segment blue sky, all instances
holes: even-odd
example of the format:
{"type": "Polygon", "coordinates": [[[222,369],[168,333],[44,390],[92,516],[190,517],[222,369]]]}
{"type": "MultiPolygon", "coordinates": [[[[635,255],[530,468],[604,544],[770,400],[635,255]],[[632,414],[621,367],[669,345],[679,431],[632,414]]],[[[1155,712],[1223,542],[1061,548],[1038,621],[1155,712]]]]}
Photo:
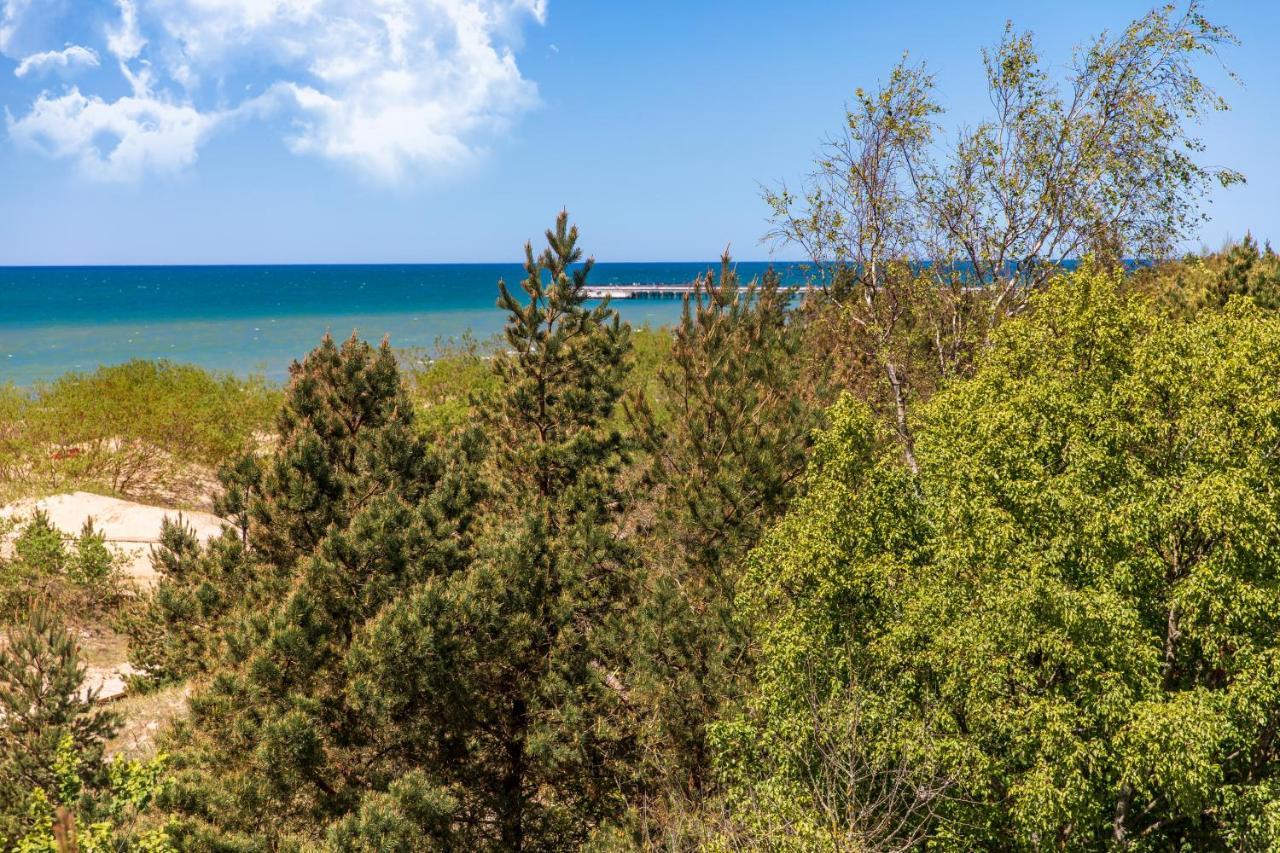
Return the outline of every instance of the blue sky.
{"type": "MultiPolygon", "coordinates": [[[[948,127],[981,119],[986,106],[978,50],[996,40],[1006,18],[1034,31],[1046,56],[1065,64],[1072,44],[1143,13],[1151,4],[1124,0],[1059,2],[659,2],[545,0],[0,0],[0,104],[6,109],[0,163],[0,264],[507,261],[565,205],[582,228],[585,247],[601,260],[707,260],[729,243],[739,259],[770,258],[760,184],[799,177],[856,86],[873,86],[906,49],[936,72],[948,127]]],[[[1225,55],[1244,87],[1218,79],[1235,108],[1203,125],[1207,162],[1243,170],[1249,184],[1215,196],[1199,240],[1214,246],[1249,229],[1280,244],[1280,168],[1273,145],[1280,127],[1280,4],[1224,0],[1205,5],[1210,18],[1233,27],[1244,43],[1225,55]]]]}

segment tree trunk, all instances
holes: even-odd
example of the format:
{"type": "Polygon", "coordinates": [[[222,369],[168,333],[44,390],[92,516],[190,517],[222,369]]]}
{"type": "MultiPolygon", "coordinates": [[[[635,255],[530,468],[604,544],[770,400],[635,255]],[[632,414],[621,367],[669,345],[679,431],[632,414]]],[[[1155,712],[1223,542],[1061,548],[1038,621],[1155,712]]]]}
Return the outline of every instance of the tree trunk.
{"type": "Polygon", "coordinates": [[[907,421],[906,403],[903,382],[892,361],[885,361],[885,368],[894,398],[896,429],[903,448],[904,456],[911,470],[915,474],[919,473],[917,461],[914,455],[913,442],[907,421]]]}
{"type": "Polygon", "coordinates": [[[525,739],[527,727],[527,710],[523,699],[517,698],[513,703],[510,728],[506,745],[507,765],[500,784],[498,808],[499,814],[502,849],[514,853],[523,850],[523,786],[525,771],[525,739]]]}
{"type": "Polygon", "coordinates": [[[1126,783],[1121,786],[1113,817],[1113,839],[1117,847],[1121,849],[1126,847],[1127,828],[1126,823],[1133,794],[1133,788],[1126,783]]]}

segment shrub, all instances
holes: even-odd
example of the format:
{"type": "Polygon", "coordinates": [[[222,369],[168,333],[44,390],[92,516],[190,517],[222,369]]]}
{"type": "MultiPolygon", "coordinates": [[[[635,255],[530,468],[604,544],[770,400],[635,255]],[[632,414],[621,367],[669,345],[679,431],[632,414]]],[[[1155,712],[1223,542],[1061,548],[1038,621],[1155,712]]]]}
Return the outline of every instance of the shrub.
{"type": "Polygon", "coordinates": [[[79,616],[102,614],[125,594],[120,567],[124,557],[111,551],[106,544],[104,535],[93,527],[92,519],[87,519],[79,536],[68,540],[52,525],[44,512],[37,510],[21,528],[14,540],[12,559],[0,559],[0,622],[12,620],[35,606],[46,606],[62,613],[75,613],[79,616]]]}
{"type": "Polygon", "coordinates": [[[167,362],[137,360],[87,373],[72,373],[22,393],[10,387],[0,394],[0,485],[8,484],[11,491],[90,485],[124,494],[142,496],[172,488],[192,466],[215,467],[248,448],[268,426],[278,403],[279,391],[259,378],[243,379],[167,362]]]}

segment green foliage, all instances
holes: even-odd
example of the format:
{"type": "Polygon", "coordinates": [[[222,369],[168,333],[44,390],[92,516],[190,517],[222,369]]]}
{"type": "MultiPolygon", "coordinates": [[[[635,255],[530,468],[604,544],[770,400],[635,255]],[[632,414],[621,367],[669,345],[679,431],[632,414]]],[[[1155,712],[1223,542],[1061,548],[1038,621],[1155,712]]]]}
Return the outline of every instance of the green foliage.
{"type": "Polygon", "coordinates": [[[333,849],[416,849],[427,836],[439,844],[541,849],[569,846],[621,808],[629,745],[620,673],[627,653],[619,627],[630,615],[629,547],[616,536],[621,512],[622,437],[612,424],[625,373],[629,331],[608,307],[584,307],[587,264],[577,269],[576,234],[562,214],[540,257],[528,250],[525,304],[500,285],[511,351],[491,360],[494,379],[477,390],[484,430],[453,430],[432,450],[419,428],[391,351],[351,340],[339,348],[328,339],[292,371],[271,456],[244,459],[224,471],[224,508],[239,527],[204,551],[178,526],[168,527],[156,563],[163,577],[135,639],[137,660],[155,677],[179,677],[215,663],[191,703],[191,719],[175,735],[175,785],[165,795],[175,839],[187,847],[327,846],[333,849]]]}
{"type": "Polygon", "coordinates": [[[472,402],[476,397],[491,393],[497,381],[489,363],[496,347],[483,344],[468,334],[458,341],[437,344],[435,353],[429,358],[402,359],[405,381],[416,409],[419,428],[430,438],[440,439],[467,425],[474,414],[472,402]]]}
{"type": "MultiPolygon", "coordinates": [[[[367,714],[358,686],[368,669],[352,652],[382,609],[431,576],[453,572],[469,547],[469,510],[475,491],[470,442],[437,454],[422,441],[390,347],[375,348],[353,339],[338,347],[328,338],[293,370],[278,421],[278,439],[270,457],[245,459],[225,472],[228,505],[239,527],[201,551],[187,530],[172,526],[157,560],[162,576],[137,651],[150,674],[167,678],[208,669],[211,674],[191,701],[191,719],[175,736],[175,784],[164,800],[178,819],[171,830],[189,848],[319,843],[331,822],[342,826],[362,815],[378,826],[397,801],[390,785],[412,768],[418,746],[367,714]]],[[[379,691],[399,691],[400,682],[377,684],[379,691]]]]}
{"type": "Polygon", "coordinates": [[[824,390],[805,381],[799,364],[804,330],[792,320],[790,291],[781,287],[777,275],[770,270],[762,281],[742,286],[729,258],[725,257],[718,282],[713,274],[697,280],[674,334],[669,357],[657,368],[658,388],[652,395],[632,394],[630,412],[636,439],[653,460],[649,480],[666,491],[670,499],[661,506],[666,536],[704,581],[731,590],[732,580],[722,576],[756,540],[760,531],[785,506],[802,468],[811,433],[820,423],[819,410],[824,390]]]}
{"type": "Polygon", "coordinates": [[[621,627],[630,614],[629,547],[616,536],[623,506],[617,483],[623,461],[621,435],[610,425],[624,376],[629,333],[609,307],[585,308],[584,285],[592,263],[573,268],[581,253],[563,212],[539,256],[526,246],[525,302],[500,285],[509,351],[494,358],[497,387],[482,409],[489,452],[483,473],[490,484],[473,557],[457,572],[437,574],[383,614],[359,643],[354,691],[369,721],[413,748],[441,790],[431,800],[457,802],[452,821],[455,845],[505,849],[560,849],[580,844],[596,825],[621,809],[628,745],[621,669],[626,653],[621,627]]]}
{"type": "Polygon", "coordinates": [[[57,528],[53,527],[45,513],[38,509],[29,520],[22,524],[13,540],[13,555],[8,559],[0,558],[0,622],[11,622],[33,608],[44,607],[65,614],[74,613],[81,617],[102,614],[121,601],[124,594],[120,568],[121,558],[107,547],[102,533],[94,529],[91,519],[87,519],[80,535],[68,542],[57,528]]]}
{"type": "Polygon", "coordinates": [[[405,500],[417,499],[415,479],[425,461],[425,450],[413,433],[414,411],[400,378],[396,359],[386,342],[376,350],[353,336],[339,347],[329,336],[300,363],[294,362],[285,398],[276,416],[277,447],[265,460],[249,453],[220,473],[227,493],[218,507],[241,527],[265,562],[288,573],[298,560],[314,552],[331,527],[344,527],[364,505],[403,486],[405,500]]]}
{"type": "Polygon", "coordinates": [[[85,786],[100,786],[106,779],[101,759],[104,740],[113,733],[118,722],[113,714],[94,708],[95,695],[83,688],[84,674],[73,638],[56,619],[43,610],[35,610],[25,625],[9,629],[0,648],[0,840],[11,844],[21,833],[29,799],[37,789],[46,801],[72,807],[85,786]],[[68,787],[68,764],[73,758],[78,771],[76,787],[68,787]]]}
{"type": "MultiPolygon", "coordinates": [[[[748,716],[722,726],[724,769],[748,810],[752,790],[781,790],[822,819],[832,799],[810,785],[830,759],[817,733],[841,718],[856,721],[858,761],[871,781],[852,803],[881,803],[885,824],[909,833],[915,820],[926,820],[933,846],[1095,849],[1109,843],[1130,849],[1264,848],[1275,844],[1276,678],[1280,501],[1275,489],[1280,432],[1280,398],[1273,381],[1280,367],[1280,323],[1239,301],[1183,324],[1162,324],[1147,303],[1126,295],[1116,277],[1086,268],[1034,300],[1030,317],[1004,326],[973,379],[952,384],[923,410],[917,428],[918,476],[873,452],[867,418],[837,406],[831,430],[816,451],[807,494],[756,554],[744,597],[760,644],[759,685],[748,716]],[[878,801],[875,778],[899,777],[907,797],[878,801]]],[[[833,826],[858,831],[857,811],[845,808],[833,826]]]]}
{"type": "Polygon", "coordinates": [[[152,551],[152,563],[159,579],[152,590],[141,593],[141,601],[122,615],[121,622],[130,639],[129,658],[136,672],[130,685],[150,689],[208,671],[220,659],[221,643],[240,615],[266,603],[276,590],[259,582],[259,566],[253,562],[241,536],[230,529],[203,548],[194,531],[179,515],[176,521],[164,518],[158,545],[152,551]]]}
{"type": "Polygon", "coordinates": [[[825,147],[803,192],[797,195],[784,186],[765,195],[774,212],[774,237],[803,246],[817,265],[849,270],[875,285],[882,269],[895,262],[931,262],[930,270],[945,278],[954,262],[968,264],[975,280],[988,283],[992,314],[999,316],[1021,312],[1029,291],[1043,284],[1063,261],[1090,253],[1109,259],[1166,257],[1200,223],[1199,204],[1214,185],[1227,186],[1244,180],[1238,172],[1202,164],[1203,145],[1191,130],[1205,114],[1228,108],[1203,77],[1199,64],[1236,40],[1229,31],[1206,20],[1197,1],[1180,8],[1171,4],[1154,9],[1117,33],[1104,33],[1074,52],[1063,81],[1054,78],[1030,35],[1007,26],[999,45],[983,54],[992,116],[963,128],[945,145],[938,139],[934,76],[903,58],[878,91],[858,91],[842,132],[825,147]]]}
{"type": "Polygon", "coordinates": [[[1280,308],[1280,259],[1268,243],[1261,251],[1251,235],[1247,234],[1243,240],[1220,251],[1200,256],[1189,256],[1181,260],[1141,270],[1135,277],[1135,287],[1152,295],[1176,316],[1185,318],[1204,310],[1220,310],[1234,297],[1245,297],[1261,308],[1269,310],[1280,308]]]}
{"type": "Polygon", "coordinates": [[[47,574],[54,575],[63,574],[67,568],[68,559],[61,532],[51,524],[46,513],[37,509],[30,522],[23,526],[14,544],[14,551],[18,561],[47,574]]]}
{"type": "Polygon", "coordinates": [[[372,792],[363,797],[357,810],[345,817],[331,829],[326,840],[326,849],[351,853],[412,853],[429,844],[434,847],[445,847],[452,835],[451,821],[458,805],[456,800],[433,785],[421,771],[414,770],[394,781],[386,792],[372,792]]]}
{"type": "Polygon", "coordinates": [[[12,848],[19,853],[62,853],[67,850],[100,853],[135,851],[139,853],[164,853],[174,850],[164,826],[133,831],[133,824],[163,789],[166,757],[161,754],[146,762],[132,761],[117,756],[105,765],[107,780],[103,788],[92,797],[86,797],[86,781],[82,775],[84,761],[77,752],[72,737],[66,734],[59,742],[54,763],[58,779],[58,790],[53,798],[43,788],[35,788],[28,797],[27,828],[12,848]],[[76,820],[88,814],[89,820],[76,820]]]}
{"type": "Polygon", "coordinates": [[[736,693],[738,680],[745,672],[745,648],[732,608],[742,556],[787,505],[802,473],[811,435],[821,421],[823,386],[802,375],[803,330],[790,312],[791,294],[771,271],[763,280],[743,286],[727,256],[718,279],[712,273],[696,281],[667,355],[657,368],[657,379],[645,393],[632,392],[627,410],[636,442],[650,461],[642,483],[657,516],[642,535],[649,544],[643,553],[646,567],[630,681],[645,710],[644,749],[651,764],[643,773],[655,791],[700,795],[708,782],[710,756],[705,726],[736,693]]]}
{"type": "Polygon", "coordinates": [[[84,590],[91,599],[97,601],[107,601],[120,595],[120,582],[119,571],[120,557],[107,547],[104,533],[94,528],[92,518],[87,518],[75,542],[67,570],[68,577],[74,585],[84,590]]]}
{"type": "Polygon", "coordinates": [[[243,380],[169,362],[138,360],[84,374],[74,372],[24,393],[10,387],[0,394],[0,486],[9,491],[51,490],[86,485],[134,496],[185,494],[194,489],[187,470],[193,465],[214,467],[253,444],[256,433],[268,425],[279,394],[259,379],[243,380]]]}

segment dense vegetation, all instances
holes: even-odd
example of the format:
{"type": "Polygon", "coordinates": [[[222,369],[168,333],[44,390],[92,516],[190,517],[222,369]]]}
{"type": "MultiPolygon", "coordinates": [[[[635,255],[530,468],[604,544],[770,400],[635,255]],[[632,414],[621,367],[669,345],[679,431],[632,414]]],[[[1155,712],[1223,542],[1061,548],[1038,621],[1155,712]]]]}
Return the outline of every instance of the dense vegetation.
{"type": "MultiPolygon", "coordinates": [[[[1189,234],[1206,182],[1241,177],[1200,167],[1187,125],[1218,101],[1193,63],[1232,38],[1191,9],[1161,9],[1079,52],[1062,95],[1026,36],[1010,31],[986,59],[995,115],[939,154],[928,74],[906,64],[857,102],[804,192],[770,191],[778,236],[812,251],[812,287],[794,294],[772,275],[742,283],[729,259],[697,281],[675,329],[633,331],[583,292],[591,270],[565,213],[527,255],[520,289],[498,284],[506,337],[493,349],[469,341],[426,362],[357,340],[326,340],[293,367],[282,393],[166,366],[130,365],[65,385],[124,382],[116,407],[165,389],[185,402],[165,415],[102,416],[74,444],[110,435],[112,452],[134,438],[220,471],[212,496],[229,526],[208,544],[175,519],[154,556],[159,585],[124,602],[93,530],[68,547],[39,517],[24,526],[0,571],[14,628],[0,653],[0,831],[7,846],[48,850],[78,826],[83,849],[300,850],[531,850],[1276,849],[1280,834],[1280,259],[1250,238],[1219,251],[1127,269],[1120,257],[1158,257],[1189,234]],[[115,716],[86,698],[73,639],[57,620],[72,600],[122,612],[138,691],[186,683],[190,707],[151,762],[103,758],[115,716]],[[25,619],[21,602],[61,588],[25,619]]],[[[32,435],[66,392],[11,397],[7,435],[32,435]]]]}
{"type": "Polygon", "coordinates": [[[271,414],[278,403],[278,392],[260,380],[243,380],[227,375],[215,375],[195,367],[159,362],[136,361],[100,368],[89,374],[67,374],[54,382],[25,390],[0,385],[0,496],[89,488],[128,496],[194,504],[205,499],[212,478],[204,473],[255,442],[258,434],[269,429],[271,414]]]}

